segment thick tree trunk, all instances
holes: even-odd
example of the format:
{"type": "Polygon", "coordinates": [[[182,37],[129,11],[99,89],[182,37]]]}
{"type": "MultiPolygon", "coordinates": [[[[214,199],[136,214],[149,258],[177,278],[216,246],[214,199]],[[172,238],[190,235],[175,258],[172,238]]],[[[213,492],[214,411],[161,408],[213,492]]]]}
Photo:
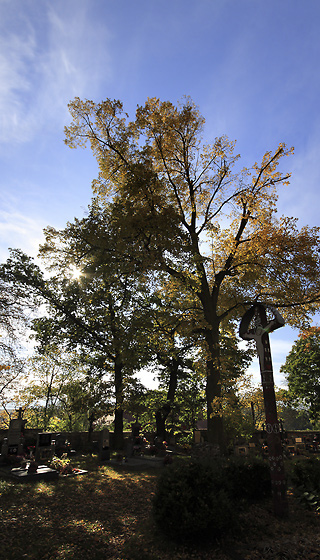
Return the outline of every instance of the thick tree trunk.
{"type": "Polygon", "coordinates": [[[114,431],[114,447],[118,450],[122,450],[124,446],[123,431],[123,385],[122,372],[123,366],[122,362],[116,360],[115,365],[115,393],[116,403],[115,408],[114,431]]]}
{"type": "Polygon", "coordinates": [[[206,371],[207,379],[206,390],[207,412],[207,430],[208,442],[219,447],[220,451],[224,451],[224,438],[223,429],[222,406],[221,400],[220,365],[219,331],[218,324],[211,330],[206,332],[205,336],[207,344],[208,356],[206,364],[206,371]]]}
{"type": "Polygon", "coordinates": [[[88,442],[91,442],[92,440],[93,427],[93,423],[95,419],[94,412],[92,412],[89,417],[88,419],[89,423],[88,434],[88,442]]]}
{"type": "Polygon", "coordinates": [[[114,448],[117,450],[122,450],[124,446],[123,431],[123,409],[121,408],[117,408],[115,409],[114,430],[114,448]]]}
{"type": "Polygon", "coordinates": [[[171,406],[169,402],[167,405],[164,405],[156,411],[155,417],[156,421],[156,434],[157,438],[161,441],[166,441],[167,437],[166,428],[166,421],[169,415],[171,410],[171,406]]]}
{"type": "Polygon", "coordinates": [[[173,358],[169,360],[162,360],[163,365],[164,365],[169,369],[170,375],[169,385],[167,395],[167,402],[157,410],[155,415],[156,423],[156,436],[162,441],[167,441],[166,425],[166,421],[171,411],[172,405],[174,403],[175,393],[177,388],[178,378],[178,373],[180,362],[177,358],[173,358]]]}

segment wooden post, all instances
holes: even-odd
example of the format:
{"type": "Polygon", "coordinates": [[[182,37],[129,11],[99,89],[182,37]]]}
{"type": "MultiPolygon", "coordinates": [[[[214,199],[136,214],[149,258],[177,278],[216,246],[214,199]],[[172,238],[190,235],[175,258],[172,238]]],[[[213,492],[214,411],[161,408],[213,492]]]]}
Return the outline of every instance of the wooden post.
{"type": "Polygon", "coordinates": [[[275,318],[268,323],[266,313],[266,307],[262,304],[257,303],[248,310],[243,317],[240,326],[239,334],[244,340],[254,339],[256,342],[257,351],[259,358],[265,409],[268,452],[271,474],[272,490],[274,510],[275,515],[279,517],[285,517],[288,513],[287,493],[284,466],[282,446],[280,432],[280,427],[277,414],[272,363],[269,337],[269,333],[284,325],[284,321],[278,311],[272,308],[275,318]],[[249,330],[249,325],[253,319],[255,324],[253,329],[249,330]]]}

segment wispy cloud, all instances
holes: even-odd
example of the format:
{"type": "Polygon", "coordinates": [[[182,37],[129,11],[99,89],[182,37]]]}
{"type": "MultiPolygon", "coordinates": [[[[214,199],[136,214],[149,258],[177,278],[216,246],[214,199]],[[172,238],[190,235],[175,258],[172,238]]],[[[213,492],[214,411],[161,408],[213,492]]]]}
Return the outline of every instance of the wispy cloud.
{"type": "Polygon", "coordinates": [[[33,87],[31,77],[28,73],[28,66],[33,63],[35,56],[35,37],[31,28],[25,28],[21,34],[0,34],[0,90],[1,140],[9,142],[16,138],[23,142],[29,135],[28,130],[30,127],[30,112],[23,110],[25,103],[25,96],[29,95],[33,87]]]}
{"type": "Polygon", "coordinates": [[[58,0],[56,3],[44,2],[35,6],[36,10],[30,13],[30,4],[23,5],[19,2],[1,3],[0,8],[0,75],[0,104],[1,124],[0,139],[1,143],[24,142],[33,138],[43,128],[57,127],[61,130],[67,119],[67,102],[75,96],[95,97],[102,80],[108,80],[111,75],[111,64],[108,52],[108,33],[106,25],[96,22],[90,25],[89,18],[93,16],[94,12],[89,13],[90,1],[76,2],[76,6],[58,0]],[[11,21],[11,26],[6,27],[7,20],[11,21]]]}
{"type": "Polygon", "coordinates": [[[43,241],[42,231],[45,225],[41,221],[30,218],[14,210],[2,210],[0,213],[0,235],[1,239],[0,254],[0,261],[3,262],[9,257],[9,250],[4,248],[19,248],[31,256],[36,257],[39,248],[39,244],[43,241]]]}

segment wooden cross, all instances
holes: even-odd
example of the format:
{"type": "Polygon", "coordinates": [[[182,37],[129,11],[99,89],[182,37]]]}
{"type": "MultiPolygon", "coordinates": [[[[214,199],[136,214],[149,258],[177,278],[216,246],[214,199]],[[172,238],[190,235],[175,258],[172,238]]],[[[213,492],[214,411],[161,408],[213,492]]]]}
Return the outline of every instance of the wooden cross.
{"type": "Polygon", "coordinates": [[[244,314],[240,326],[239,333],[240,337],[246,340],[255,339],[259,360],[263,391],[266,421],[266,425],[268,452],[270,466],[274,512],[279,517],[285,517],[288,513],[287,491],[286,485],[280,429],[277,413],[271,353],[269,338],[269,333],[283,326],[285,322],[277,310],[273,308],[269,308],[275,317],[270,321],[267,320],[266,310],[266,306],[260,303],[256,303],[244,314]],[[252,320],[254,323],[254,328],[249,329],[252,320]]]}

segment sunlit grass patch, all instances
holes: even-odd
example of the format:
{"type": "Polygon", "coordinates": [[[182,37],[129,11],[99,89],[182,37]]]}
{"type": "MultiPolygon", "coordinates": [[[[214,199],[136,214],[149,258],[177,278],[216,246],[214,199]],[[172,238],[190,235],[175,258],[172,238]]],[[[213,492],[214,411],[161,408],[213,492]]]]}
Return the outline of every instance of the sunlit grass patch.
{"type": "Polygon", "coordinates": [[[89,534],[94,534],[94,535],[103,533],[104,529],[104,525],[99,520],[93,521],[89,521],[85,519],[73,519],[69,521],[67,525],[70,527],[76,528],[80,528],[82,529],[89,534]]]}
{"type": "Polygon", "coordinates": [[[67,543],[69,544],[61,544],[55,551],[55,557],[62,560],[73,558],[75,558],[74,554],[75,550],[75,546],[71,544],[67,543]]]}
{"type": "Polygon", "coordinates": [[[44,482],[38,482],[33,488],[34,493],[36,494],[48,496],[53,496],[55,493],[55,488],[52,484],[44,482]]]}

